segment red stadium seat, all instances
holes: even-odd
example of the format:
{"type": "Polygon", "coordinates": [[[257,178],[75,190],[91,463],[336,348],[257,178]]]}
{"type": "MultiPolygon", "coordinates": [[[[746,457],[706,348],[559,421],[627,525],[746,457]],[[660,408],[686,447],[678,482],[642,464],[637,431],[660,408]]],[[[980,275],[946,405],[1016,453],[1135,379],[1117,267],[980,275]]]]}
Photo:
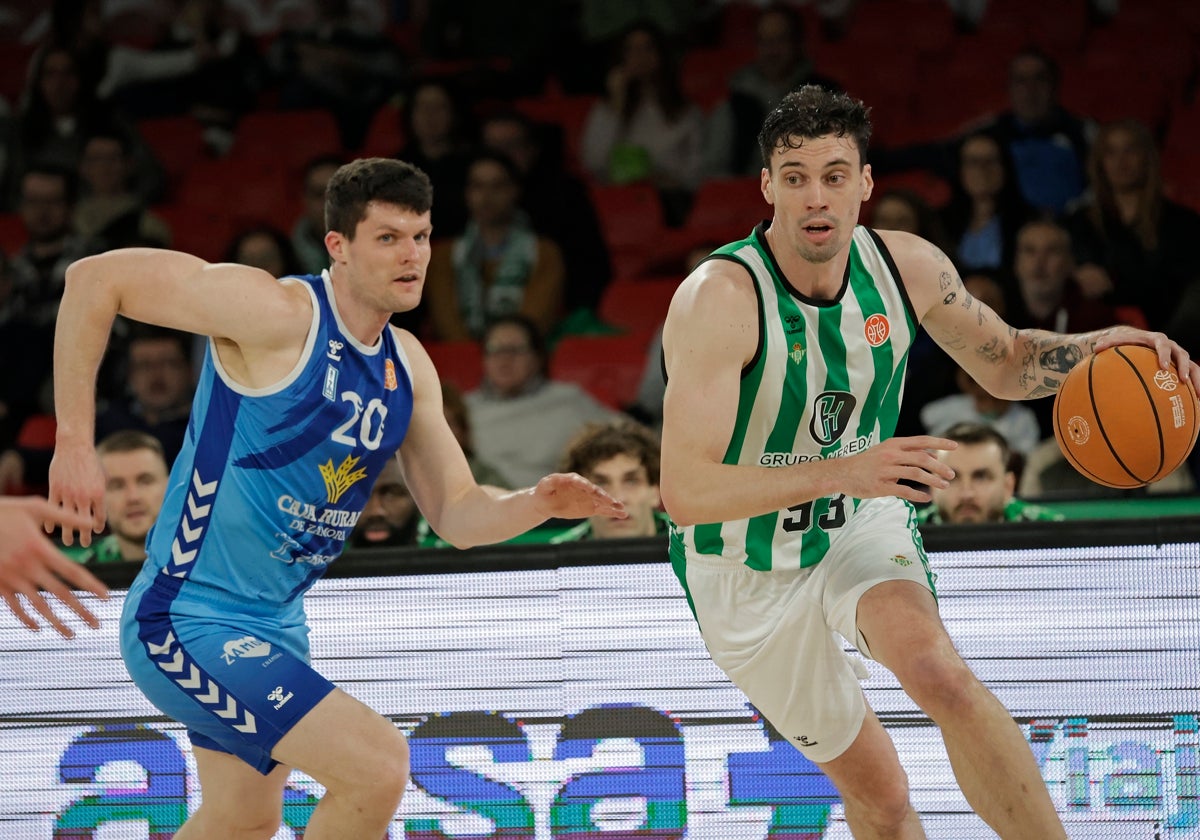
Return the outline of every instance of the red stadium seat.
{"type": "Polygon", "coordinates": [[[512,106],[535,122],[548,123],[558,126],[562,132],[564,144],[564,160],[567,167],[576,173],[582,170],[581,146],[583,133],[587,118],[598,98],[593,95],[566,95],[559,93],[552,93],[547,95],[515,99],[512,106]]]}
{"type": "Polygon", "coordinates": [[[728,229],[732,226],[748,228],[760,220],[771,216],[771,208],[763,197],[758,177],[708,179],[697,190],[687,224],[698,228],[728,229]]]}
{"type": "Polygon", "coordinates": [[[363,157],[394,157],[404,145],[405,138],[401,120],[401,110],[398,104],[386,103],[377,110],[370,123],[361,153],[363,157]]]}
{"type": "Polygon", "coordinates": [[[646,333],[605,336],[568,336],[561,339],[556,346],[551,357],[549,370],[551,378],[577,383],[601,402],[613,408],[620,408],[630,404],[635,400],[645,362],[650,335],[646,333]]]}
{"type": "Polygon", "coordinates": [[[590,192],[601,226],[601,230],[612,257],[615,277],[627,277],[641,273],[666,230],[660,201],[656,190],[647,183],[623,185],[592,185],[590,192]]]}
{"type": "Polygon", "coordinates": [[[664,321],[669,305],[681,279],[677,277],[622,279],[615,280],[606,287],[600,302],[598,313],[603,321],[633,333],[644,333],[653,331],[664,321]]]}
{"type": "Polygon", "coordinates": [[[172,247],[210,261],[220,261],[233,234],[233,225],[226,214],[215,208],[196,206],[181,202],[153,206],[153,212],[161,217],[170,226],[172,234],[172,247]]]}
{"type": "Polygon", "coordinates": [[[191,168],[179,188],[178,200],[183,203],[220,212],[227,216],[234,227],[269,224],[288,234],[302,210],[300,195],[301,175],[293,171],[270,165],[268,161],[231,157],[217,160],[203,159],[191,168]]]}
{"type": "Polygon", "coordinates": [[[331,113],[318,109],[290,111],[258,111],[247,114],[238,125],[234,144],[230,152],[231,158],[246,158],[271,161],[286,168],[299,171],[312,158],[325,154],[339,154],[343,152],[337,124],[331,113]]]}
{"type": "Polygon", "coordinates": [[[680,64],[683,94],[706,111],[710,111],[727,96],[729,79],[739,67],[752,61],[754,57],[753,49],[740,46],[711,48],[693,48],[685,53],[680,64]]]}
{"type": "Polygon", "coordinates": [[[452,383],[464,392],[476,389],[482,380],[482,351],[478,342],[471,340],[462,341],[431,341],[423,342],[423,346],[429,354],[442,381],[452,383]]]}
{"type": "Polygon", "coordinates": [[[10,256],[23,247],[28,238],[27,230],[20,216],[16,213],[0,213],[0,250],[6,255],[10,256]]]}
{"type": "Polygon", "coordinates": [[[176,116],[143,120],[137,124],[139,133],[166,172],[171,190],[176,190],[191,167],[205,156],[202,125],[193,116],[176,116]]]}

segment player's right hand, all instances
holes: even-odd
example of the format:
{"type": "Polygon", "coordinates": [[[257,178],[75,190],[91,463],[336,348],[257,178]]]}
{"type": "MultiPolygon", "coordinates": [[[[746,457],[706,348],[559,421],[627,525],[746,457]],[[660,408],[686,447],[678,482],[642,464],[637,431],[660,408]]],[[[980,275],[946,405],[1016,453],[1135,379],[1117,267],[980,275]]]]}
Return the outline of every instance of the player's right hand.
{"type": "Polygon", "coordinates": [[[859,498],[894,496],[918,503],[929,503],[932,496],[901,481],[907,481],[924,486],[945,488],[954,476],[954,471],[935,457],[934,452],[940,450],[951,450],[957,448],[957,443],[948,439],[932,436],[893,437],[858,454],[835,460],[843,477],[840,489],[848,495],[859,498]]]}
{"type": "MultiPolygon", "coordinates": [[[[89,445],[65,445],[61,443],[56,447],[49,471],[49,503],[91,524],[81,526],[63,523],[62,538],[64,545],[74,545],[74,532],[78,531],[80,546],[90,546],[93,533],[100,534],[106,525],[105,496],[105,479],[94,447],[89,445]]],[[[50,534],[59,521],[48,518],[44,523],[45,530],[50,534]]]]}

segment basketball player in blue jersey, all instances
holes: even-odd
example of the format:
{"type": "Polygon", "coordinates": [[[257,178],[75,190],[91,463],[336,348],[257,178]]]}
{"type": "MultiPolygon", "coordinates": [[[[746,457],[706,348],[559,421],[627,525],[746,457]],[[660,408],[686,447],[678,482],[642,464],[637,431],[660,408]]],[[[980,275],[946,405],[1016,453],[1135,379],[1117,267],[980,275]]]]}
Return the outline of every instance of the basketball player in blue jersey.
{"type": "Polygon", "coordinates": [[[459,548],[512,537],[551,517],[624,516],[622,505],[576,474],[549,475],[531,489],[503,493],[479,488],[444,417],[439,379],[429,357],[412,335],[389,326],[389,316],[417,306],[429,259],[431,184],[421,170],[395,159],[364,159],[340,167],[327,185],[325,241],[333,266],[321,276],[277,279],[253,267],[208,264],[188,254],[144,249],[113,251],[71,265],[57,323],[55,354],[58,438],[50,475],[52,502],[103,523],[103,480],[92,443],[94,377],[115,315],[211,336],[183,449],[175,462],[142,573],[131,587],[121,621],[122,652],[130,674],[152,703],[188,728],[202,789],[202,804],[176,836],[180,838],[272,837],[281,821],[283,787],[290,768],[300,768],[327,788],[304,833],[308,839],[382,837],[397,808],[409,774],[406,741],[390,722],[336,687],[308,666],[303,594],[340,553],[384,464],[397,450],[407,486],[432,528],[459,548]]]}
{"type": "Polygon", "coordinates": [[[39,630],[41,625],[26,609],[27,604],[64,638],[73,638],[73,632],[55,612],[43,593],[49,592],[92,627],[99,627],[98,621],[67,585],[107,598],[107,590],[101,582],[79,564],[69,559],[39,531],[39,525],[48,522],[77,530],[91,530],[92,518],[51,505],[46,499],[8,497],[0,499],[0,596],[19,621],[31,630],[39,630]]]}
{"type": "Polygon", "coordinates": [[[746,239],[719,249],[684,281],[671,304],[663,335],[667,376],[660,481],[663,500],[672,519],[671,556],[711,656],[766,717],[837,785],[855,838],[924,838],[896,749],[865,699],[841,639],[887,667],[941,730],[957,781],[973,809],[1005,840],[1059,840],[1066,836],[1020,728],[959,657],[940,620],[911,502],[929,502],[929,495],[901,482],[944,488],[953,472],[930,453],[956,444],[936,437],[893,438],[908,349],[919,323],[991,394],[1013,400],[1054,394],[1068,371],[1087,353],[1117,344],[1147,344],[1200,387],[1200,370],[1181,347],[1164,336],[1121,326],[1081,336],[1013,329],[967,293],[948,257],[914,235],[858,227],[860,204],[872,194],[872,176],[865,159],[871,126],[863,103],[810,85],[792,92],[766,118],[760,135],[762,192],[774,214],[746,239]]]}

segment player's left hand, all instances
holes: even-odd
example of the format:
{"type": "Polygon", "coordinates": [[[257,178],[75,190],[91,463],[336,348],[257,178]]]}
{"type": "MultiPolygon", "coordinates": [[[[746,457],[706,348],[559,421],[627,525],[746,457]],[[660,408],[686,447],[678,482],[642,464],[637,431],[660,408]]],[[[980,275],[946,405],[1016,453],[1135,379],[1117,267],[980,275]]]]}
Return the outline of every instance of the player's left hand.
{"type": "Polygon", "coordinates": [[[1161,332],[1150,332],[1127,326],[1119,326],[1106,331],[1104,335],[1097,341],[1093,353],[1115,346],[1132,344],[1149,347],[1155,350],[1161,367],[1165,369],[1173,363],[1181,379],[1190,380],[1195,393],[1200,394],[1200,365],[1192,361],[1187,350],[1161,332]]]}
{"type": "Polygon", "coordinates": [[[542,478],[532,490],[538,511],[548,518],[578,519],[594,516],[607,516],[624,520],[628,516],[622,503],[616,500],[603,490],[576,473],[555,473],[542,478]]]}

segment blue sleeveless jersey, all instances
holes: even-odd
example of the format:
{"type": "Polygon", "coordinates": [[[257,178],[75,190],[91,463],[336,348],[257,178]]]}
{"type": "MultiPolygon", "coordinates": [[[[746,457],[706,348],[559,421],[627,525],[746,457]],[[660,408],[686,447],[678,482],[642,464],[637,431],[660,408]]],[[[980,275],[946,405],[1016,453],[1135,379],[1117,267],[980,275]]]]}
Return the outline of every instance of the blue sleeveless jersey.
{"type": "Polygon", "coordinates": [[[412,412],[412,381],[407,359],[389,326],[372,348],[361,344],[345,328],[336,309],[329,275],[283,280],[305,284],[313,299],[313,320],[300,360],[283,381],[258,391],[238,385],[224,372],[210,342],[197,388],[185,444],[173,466],[164,503],[148,539],[148,558],[129,595],[132,599],[154,589],[154,601],[177,615],[218,617],[233,612],[274,618],[286,625],[303,624],[302,595],[341,552],[365,505],[376,477],[404,440],[412,412]]]}

